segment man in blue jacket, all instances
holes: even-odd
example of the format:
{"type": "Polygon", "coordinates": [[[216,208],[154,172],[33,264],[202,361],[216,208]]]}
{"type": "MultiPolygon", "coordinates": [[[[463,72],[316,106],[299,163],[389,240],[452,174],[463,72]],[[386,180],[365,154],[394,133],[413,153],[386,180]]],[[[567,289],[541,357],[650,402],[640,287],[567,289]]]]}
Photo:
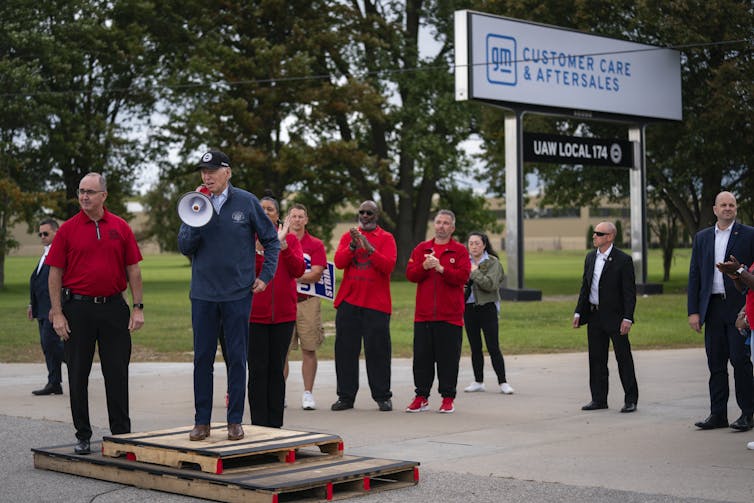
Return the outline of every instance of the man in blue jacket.
{"type": "Polygon", "coordinates": [[[197,167],[201,172],[203,184],[209,192],[214,209],[211,221],[202,227],[192,227],[184,223],[180,228],[178,238],[179,251],[192,259],[192,275],[190,293],[194,339],[194,379],[195,413],[194,426],[188,438],[193,441],[203,440],[209,436],[213,393],[213,369],[220,328],[224,331],[226,345],[228,384],[227,434],[229,440],[240,440],[244,435],[242,424],[245,400],[250,308],[253,294],[264,290],[274,276],[280,247],[277,231],[263,210],[256,195],[230,185],[231,170],[229,158],[222,151],[209,151],[203,155],[197,167]],[[258,238],[264,248],[265,260],[259,277],[255,279],[255,242],[258,238]]]}
{"type": "Polygon", "coordinates": [[[710,416],[694,425],[703,430],[728,427],[741,431],[751,430],[754,425],[752,418],[754,410],[754,389],[752,383],[752,363],[749,359],[744,341],[735,326],[736,317],[746,299],[735,287],[733,280],[719,271],[715,266],[734,256],[743,264],[750,265],[754,259],[754,229],[736,222],[737,209],[735,196],[729,192],[721,192],[717,195],[713,209],[717,221],[714,226],[699,231],[694,238],[689,274],[687,308],[689,326],[699,333],[704,324],[705,347],[709,371],[710,416]],[[728,373],[728,360],[733,365],[736,401],[742,413],[738,419],[729,425],[727,415],[727,404],[729,396],[728,373]]]}

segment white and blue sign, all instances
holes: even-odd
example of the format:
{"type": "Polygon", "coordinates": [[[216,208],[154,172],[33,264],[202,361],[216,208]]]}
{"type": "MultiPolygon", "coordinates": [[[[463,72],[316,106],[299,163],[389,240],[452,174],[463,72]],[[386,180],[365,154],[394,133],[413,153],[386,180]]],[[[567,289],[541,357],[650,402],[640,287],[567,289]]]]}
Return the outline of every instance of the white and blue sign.
{"type": "MultiPolygon", "coordinates": [[[[320,280],[315,284],[297,282],[297,290],[299,293],[318,297],[332,301],[334,300],[336,284],[335,273],[335,267],[333,262],[328,261],[320,280]]],[[[309,254],[304,253],[305,266],[307,272],[311,270],[311,258],[309,254]]]]}
{"type": "Polygon", "coordinates": [[[682,120],[680,55],[678,51],[502,17],[468,11],[457,11],[455,20],[456,38],[456,100],[472,99],[496,102],[512,108],[553,109],[569,113],[591,111],[608,114],[671,120],[682,120]]]}

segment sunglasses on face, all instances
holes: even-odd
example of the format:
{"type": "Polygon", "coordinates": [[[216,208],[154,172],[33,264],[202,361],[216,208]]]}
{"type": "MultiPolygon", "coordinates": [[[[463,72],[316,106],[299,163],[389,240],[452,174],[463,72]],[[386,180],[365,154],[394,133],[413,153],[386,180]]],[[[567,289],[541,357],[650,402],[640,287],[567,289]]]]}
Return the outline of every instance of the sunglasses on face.
{"type": "Polygon", "coordinates": [[[47,237],[49,236],[49,232],[45,231],[38,233],[38,237],[47,237]]]}
{"type": "Polygon", "coordinates": [[[602,237],[607,235],[610,233],[604,232],[593,231],[595,232],[593,234],[599,237],[602,237]]]}
{"type": "Polygon", "coordinates": [[[358,211],[359,215],[363,215],[370,216],[374,215],[374,212],[370,210],[360,210],[358,211]]]}

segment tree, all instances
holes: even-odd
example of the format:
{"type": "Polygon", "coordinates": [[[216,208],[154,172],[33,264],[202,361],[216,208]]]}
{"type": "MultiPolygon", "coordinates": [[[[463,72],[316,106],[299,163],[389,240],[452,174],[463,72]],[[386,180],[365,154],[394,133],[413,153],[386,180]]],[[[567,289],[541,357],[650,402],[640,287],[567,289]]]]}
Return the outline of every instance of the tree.
{"type": "MultiPolygon", "coordinates": [[[[204,8],[191,2],[185,7],[175,6],[186,18],[186,44],[173,54],[177,57],[188,48],[195,49],[187,65],[176,66],[178,82],[200,82],[203,87],[187,87],[174,94],[185,104],[171,117],[167,135],[177,143],[181,158],[180,166],[165,166],[161,177],[170,185],[161,187],[161,193],[174,195],[195,182],[184,182],[185,167],[196,161],[200,147],[210,146],[224,149],[233,162],[233,183],[256,192],[269,187],[280,196],[290,195],[310,206],[312,223],[323,225],[323,235],[332,227],[342,204],[377,198],[382,206],[382,225],[396,236],[398,251],[397,274],[402,274],[413,246],[425,238],[427,224],[433,210],[432,197],[440,192],[453,193],[457,177],[468,171],[469,161],[456,146],[471,133],[472,113],[469,107],[454,102],[451,66],[453,9],[461,2],[417,1],[387,1],[341,2],[326,0],[311,2],[223,2],[223,8],[209,4],[216,22],[209,27],[201,23],[207,16],[204,8]],[[440,48],[435,56],[422,57],[419,52],[419,33],[421,26],[430,26],[440,48]]],[[[453,208],[462,220],[465,208],[453,208]]]]}
{"type": "Polygon", "coordinates": [[[35,9],[26,2],[10,0],[0,4],[0,93],[0,289],[4,287],[4,271],[5,257],[18,243],[10,237],[9,228],[14,224],[25,221],[31,226],[39,213],[36,209],[47,200],[44,196],[46,170],[35,159],[37,133],[44,127],[45,109],[39,102],[34,93],[42,89],[43,83],[34,59],[29,53],[29,48],[39,42],[38,34],[28,31],[25,23],[32,16],[35,9]]]}

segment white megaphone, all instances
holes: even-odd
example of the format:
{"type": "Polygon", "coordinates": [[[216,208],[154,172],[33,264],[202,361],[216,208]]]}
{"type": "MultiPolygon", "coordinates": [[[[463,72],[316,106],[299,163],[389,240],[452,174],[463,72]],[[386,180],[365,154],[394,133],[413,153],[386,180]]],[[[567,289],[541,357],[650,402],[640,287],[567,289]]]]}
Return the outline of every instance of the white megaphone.
{"type": "Polygon", "coordinates": [[[211,220],[214,209],[210,199],[205,193],[198,191],[192,191],[184,194],[179,198],[177,208],[179,217],[184,224],[193,227],[201,227],[207,224],[211,220]]]}

